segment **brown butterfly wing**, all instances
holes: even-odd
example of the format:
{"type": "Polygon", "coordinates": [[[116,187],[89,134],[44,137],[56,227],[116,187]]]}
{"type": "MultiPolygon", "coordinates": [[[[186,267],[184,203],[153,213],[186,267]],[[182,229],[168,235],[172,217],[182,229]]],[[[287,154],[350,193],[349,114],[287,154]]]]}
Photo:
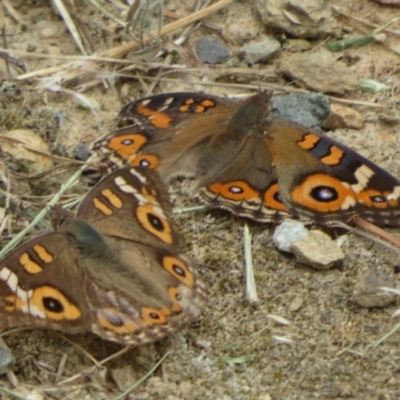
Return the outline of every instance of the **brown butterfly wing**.
{"type": "Polygon", "coordinates": [[[328,225],[333,224],[337,221],[348,221],[352,216],[357,215],[379,225],[400,226],[400,181],[373,163],[351,149],[320,133],[297,124],[291,121],[277,117],[271,117],[263,127],[268,145],[276,164],[281,198],[294,215],[309,221],[328,225]]]}
{"type": "MultiPolygon", "coordinates": [[[[107,250],[104,255],[100,254],[96,259],[85,263],[85,268],[89,276],[87,291],[91,295],[87,296],[96,319],[91,329],[107,339],[132,344],[138,344],[153,341],[183,326],[187,322],[198,318],[205,304],[206,296],[204,286],[188,260],[181,252],[181,240],[169,216],[168,210],[169,206],[164,187],[153,171],[142,169],[125,168],[109,175],[92,190],[78,209],[78,218],[89,222],[91,227],[102,234],[107,250]]],[[[69,225],[66,230],[73,231],[74,227],[69,225]]]]}
{"type": "Polygon", "coordinates": [[[198,318],[205,304],[206,297],[204,287],[186,257],[181,254],[180,239],[168,215],[168,202],[160,181],[151,170],[139,171],[127,168],[109,175],[89,192],[78,209],[77,218],[65,222],[58,232],[47,233],[25,243],[0,263],[0,321],[3,328],[22,325],[51,328],[70,333],[92,331],[104,338],[123,344],[140,344],[154,341],[168,333],[182,327],[184,323],[198,318]]]}
{"type": "Polygon", "coordinates": [[[37,237],[25,243],[7,257],[0,262],[0,325],[5,328],[25,325],[35,327],[43,327],[56,329],[69,333],[75,333],[89,331],[92,316],[86,299],[82,284],[85,279],[85,272],[79,264],[80,254],[78,250],[70,244],[63,233],[51,232],[37,237]]]}
{"type": "Polygon", "coordinates": [[[273,157],[266,144],[264,135],[260,127],[269,111],[269,99],[264,96],[255,96],[243,102],[233,116],[224,132],[215,135],[206,146],[197,164],[196,187],[207,204],[231,211],[235,215],[247,217],[260,222],[277,222],[289,216],[289,211],[280,198],[278,188],[278,177],[273,157]]]}
{"type": "Polygon", "coordinates": [[[125,164],[136,166],[142,166],[157,170],[165,181],[176,175],[191,176],[195,174],[197,162],[207,142],[215,131],[224,131],[229,120],[229,116],[237,101],[220,98],[204,94],[192,93],[171,93],[149,97],[132,102],[123,107],[119,116],[119,124],[121,128],[106,135],[96,140],[93,149],[111,168],[125,164]]]}
{"type": "Polygon", "coordinates": [[[270,97],[263,95],[257,95],[251,97],[238,106],[224,132],[216,132],[204,148],[203,153],[199,159],[197,171],[197,187],[208,204],[212,206],[227,209],[236,215],[248,217],[260,222],[276,222],[292,214],[308,223],[315,222],[326,225],[331,225],[338,221],[348,221],[351,217],[356,215],[378,224],[396,226],[400,225],[400,181],[349,148],[318,132],[282,118],[270,116],[270,97]]]}

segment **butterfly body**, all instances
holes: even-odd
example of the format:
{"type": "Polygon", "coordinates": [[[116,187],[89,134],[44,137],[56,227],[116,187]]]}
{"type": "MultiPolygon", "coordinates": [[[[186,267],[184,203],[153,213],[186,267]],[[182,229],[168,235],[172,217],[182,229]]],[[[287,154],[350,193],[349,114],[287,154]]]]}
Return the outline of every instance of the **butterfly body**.
{"type": "Polygon", "coordinates": [[[151,171],[126,168],[110,174],[90,191],[77,211],[77,217],[62,224],[58,231],[41,235],[27,242],[0,262],[0,320],[3,327],[25,325],[53,328],[68,333],[80,333],[91,331],[106,339],[123,344],[141,344],[155,341],[170,332],[178,330],[185,323],[198,318],[204,306],[206,297],[203,283],[198,279],[186,257],[180,253],[181,240],[168,216],[168,204],[159,181],[151,171]]]}
{"type": "Polygon", "coordinates": [[[195,177],[195,188],[208,205],[225,209],[236,215],[247,217],[260,222],[278,222],[288,217],[296,217],[306,222],[332,225],[340,221],[348,221],[355,215],[380,225],[400,226],[400,184],[399,180],[349,148],[313,129],[305,127],[287,119],[271,115],[271,96],[267,94],[254,95],[244,101],[227,99],[195,93],[171,93],[138,100],[125,106],[121,111],[119,120],[123,128],[108,134],[95,142],[94,149],[112,166],[122,162],[157,169],[165,181],[179,175],[195,177]],[[136,136],[136,146],[124,146],[124,140],[131,135],[136,136]]]}

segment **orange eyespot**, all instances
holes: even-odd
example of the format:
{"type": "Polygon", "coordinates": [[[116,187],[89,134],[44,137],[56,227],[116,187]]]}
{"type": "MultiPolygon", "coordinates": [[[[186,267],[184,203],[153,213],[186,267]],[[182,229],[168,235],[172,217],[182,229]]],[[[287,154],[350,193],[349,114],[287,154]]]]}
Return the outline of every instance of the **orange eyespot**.
{"type": "Polygon", "coordinates": [[[251,200],[249,199],[259,198],[259,193],[244,181],[231,181],[233,182],[223,183],[217,182],[212,184],[208,186],[208,190],[214,193],[219,194],[226,198],[234,200],[251,200]]]}
{"type": "Polygon", "coordinates": [[[114,151],[122,157],[127,158],[131,155],[138,152],[141,147],[147,142],[147,137],[141,134],[138,133],[134,134],[117,135],[109,140],[107,145],[109,149],[114,151]]]}
{"type": "Polygon", "coordinates": [[[184,283],[190,287],[193,287],[194,283],[194,277],[192,273],[188,269],[185,263],[181,260],[175,257],[171,256],[164,256],[162,260],[162,264],[167,271],[176,278],[183,283],[184,283]]]}

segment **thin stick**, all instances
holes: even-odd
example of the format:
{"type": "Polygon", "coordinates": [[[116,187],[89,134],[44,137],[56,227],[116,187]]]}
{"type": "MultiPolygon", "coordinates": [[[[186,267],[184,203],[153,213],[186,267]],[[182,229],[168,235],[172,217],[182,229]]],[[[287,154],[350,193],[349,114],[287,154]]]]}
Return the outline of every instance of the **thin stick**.
{"type": "Polygon", "coordinates": [[[390,233],[367,221],[359,217],[354,217],[351,221],[355,223],[358,226],[369,231],[374,234],[381,237],[394,245],[399,248],[400,248],[400,239],[396,237],[390,233]]]}
{"type": "MultiPolygon", "coordinates": [[[[167,35],[192,23],[208,16],[233,2],[235,0],[221,0],[214,4],[177,21],[175,21],[165,26],[161,31],[161,35],[167,35]]],[[[104,57],[119,58],[130,52],[140,49],[140,44],[135,41],[130,41],[132,42],[125,43],[120,46],[104,51],[99,54],[100,57],[104,57]]],[[[64,83],[78,77],[83,73],[89,70],[95,70],[95,65],[88,63],[85,67],[85,71],[79,70],[72,71],[68,74],[61,79],[64,83]]],[[[74,63],[67,63],[59,66],[41,70],[39,75],[46,75],[72,68],[78,68],[78,66],[74,67],[74,63]]],[[[156,36],[159,32],[155,31],[149,34],[145,34],[143,38],[143,42],[146,43],[156,36]]],[[[19,76],[17,79],[22,80],[36,76],[35,72],[19,76]]]]}

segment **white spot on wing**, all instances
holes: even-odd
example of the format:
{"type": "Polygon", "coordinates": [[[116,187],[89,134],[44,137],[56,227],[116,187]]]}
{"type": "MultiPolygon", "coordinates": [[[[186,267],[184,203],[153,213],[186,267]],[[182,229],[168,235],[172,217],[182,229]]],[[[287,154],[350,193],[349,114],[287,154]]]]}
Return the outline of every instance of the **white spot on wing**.
{"type": "Polygon", "coordinates": [[[366,188],[369,182],[371,177],[375,174],[374,171],[365,165],[361,165],[355,172],[354,175],[356,178],[358,182],[357,184],[351,185],[351,189],[356,193],[358,193],[366,188]]]}
{"type": "Polygon", "coordinates": [[[346,210],[352,207],[356,204],[356,202],[355,198],[351,196],[347,196],[345,200],[342,204],[340,208],[343,210],[346,210]]]}
{"type": "Polygon", "coordinates": [[[396,186],[391,194],[387,195],[386,197],[388,201],[393,200],[397,200],[400,196],[400,186],[396,186]]]}
{"type": "Polygon", "coordinates": [[[28,291],[26,291],[22,289],[19,287],[18,286],[16,292],[15,292],[17,297],[21,299],[26,304],[31,297],[33,292],[32,290],[28,291]]]}
{"type": "Polygon", "coordinates": [[[139,205],[151,204],[152,205],[155,212],[163,218],[166,219],[166,217],[163,210],[160,206],[158,202],[154,201],[150,201],[150,200],[149,196],[145,196],[139,193],[136,188],[128,184],[127,183],[124,178],[120,176],[115,178],[115,182],[116,184],[120,189],[121,190],[126,193],[133,194],[139,203],[139,205]]]}
{"type": "Polygon", "coordinates": [[[4,267],[0,272],[0,279],[6,281],[7,281],[12,272],[11,271],[11,270],[6,267],[4,267]]]}
{"type": "Polygon", "coordinates": [[[146,177],[141,174],[136,170],[134,169],[130,169],[130,173],[140,180],[144,185],[146,182],[146,177]]]}
{"type": "Polygon", "coordinates": [[[16,292],[18,288],[18,278],[16,274],[11,272],[6,282],[10,289],[14,292],[16,292]]]}

